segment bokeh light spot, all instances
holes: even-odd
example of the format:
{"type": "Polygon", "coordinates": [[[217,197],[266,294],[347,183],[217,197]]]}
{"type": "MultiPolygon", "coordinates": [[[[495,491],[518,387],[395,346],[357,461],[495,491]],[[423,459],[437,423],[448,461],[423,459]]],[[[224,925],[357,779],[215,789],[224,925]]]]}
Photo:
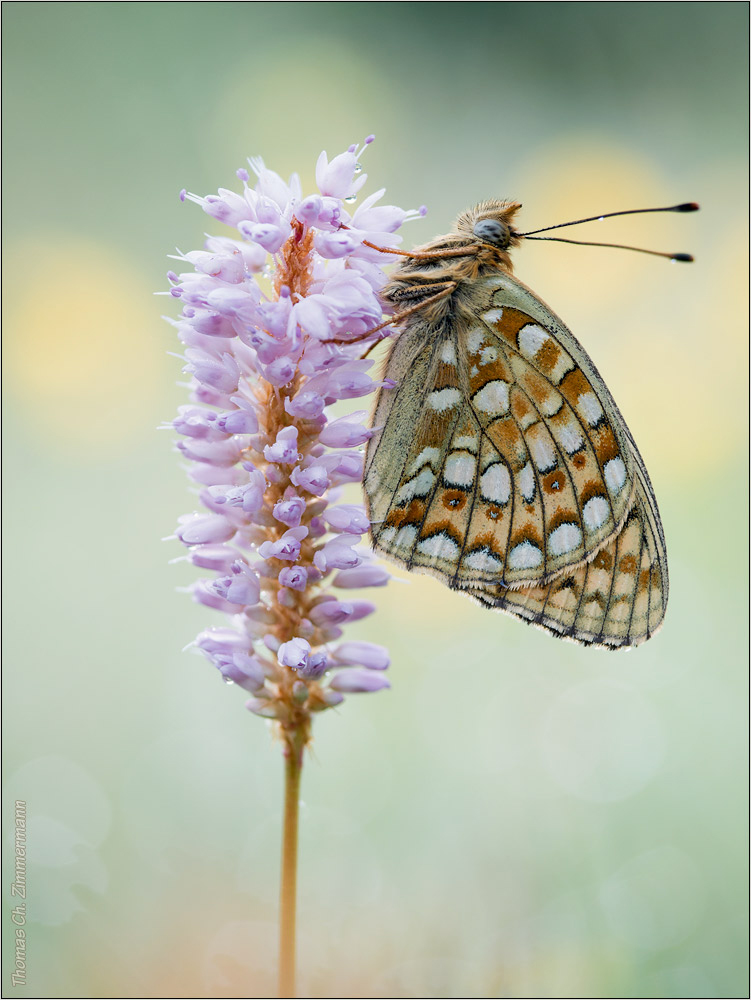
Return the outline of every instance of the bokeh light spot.
{"type": "MultiPolygon", "coordinates": [[[[165,347],[171,341],[160,312],[176,314],[170,299],[159,303],[140,272],[106,246],[83,240],[45,241],[49,249],[48,266],[41,273],[28,262],[39,258],[40,243],[21,245],[7,256],[5,327],[6,389],[23,409],[24,430],[35,432],[56,449],[84,453],[98,445],[135,442],[150,434],[164,408],[164,385],[170,382],[165,347]]],[[[99,448],[91,456],[101,460],[99,448]]]]}

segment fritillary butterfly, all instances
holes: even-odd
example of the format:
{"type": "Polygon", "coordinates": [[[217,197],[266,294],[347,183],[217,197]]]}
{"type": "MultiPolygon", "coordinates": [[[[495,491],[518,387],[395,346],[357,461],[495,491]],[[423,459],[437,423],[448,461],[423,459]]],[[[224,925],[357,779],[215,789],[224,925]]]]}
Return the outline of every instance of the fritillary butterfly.
{"type": "Polygon", "coordinates": [[[655,497],[642,459],[613,398],[586,352],[558,317],[537,296],[512,276],[509,250],[523,238],[512,226],[518,203],[489,201],[460,216],[453,232],[406,255],[381,294],[401,312],[401,330],[384,365],[387,384],[379,393],[373,419],[374,434],[367,448],[364,479],[375,549],[408,569],[431,574],[488,607],[502,609],[559,637],[613,649],[636,645],[651,637],[662,624],[668,597],[668,573],[665,540],[655,497]]]}

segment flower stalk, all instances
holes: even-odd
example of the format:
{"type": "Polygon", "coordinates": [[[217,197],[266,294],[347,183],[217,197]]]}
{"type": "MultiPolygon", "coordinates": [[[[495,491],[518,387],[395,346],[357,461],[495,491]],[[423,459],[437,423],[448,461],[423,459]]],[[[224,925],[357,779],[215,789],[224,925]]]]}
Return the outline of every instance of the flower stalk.
{"type": "Polygon", "coordinates": [[[279,952],[279,998],[294,997],[296,993],[296,919],[299,800],[304,747],[302,732],[297,731],[285,740],[284,754],[285,762],[285,792],[280,893],[279,952]]]}
{"type": "Polygon", "coordinates": [[[391,249],[401,241],[395,230],[416,213],[379,203],[383,189],[366,198],[352,214],[348,211],[367,179],[357,160],[372,137],[359,150],[354,146],[331,160],[322,152],[315,170],[319,193],[304,197],[296,174],[286,182],[257,159],[249,161],[256,180],[241,168],[242,194],[225,189],[206,197],[180,193],[233,230],[230,236],[209,236],[203,250],[178,255],[194,269],[168,273],[172,296],[182,303],[182,314],[173,323],[182,342],[192,398],[170,425],[184,438],[176,445],[187,461],[203,510],[181,518],[176,535],[188,549],[187,560],[209,573],[190,589],[195,600],[226,615],[229,624],[203,630],[194,643],[228,682],[247,692],[246,709],[273,722],[283,745],[286,776],[281,898],[280,996],[294,996],[294,946],[298,800],[303,754],[311,738],[312,716],[342,703],[345,694],[374,692],[390,686],[383,673],[390,663],[384,646],[342,639],[344,626],[374,613],[375,604],[352,596],[353,590],[384,586],[390,577],[361,542],[370,525],[362,505],[340,503],[343,486],[362,480],[363,445],[373,433],[363,424],[364,411],[332,420],[329,407],[338,401],[366,396],[381,385],[367,374],[372,362],[362,356],[384,335],[380,290],[388,257],[371,244],[391,249]]]}

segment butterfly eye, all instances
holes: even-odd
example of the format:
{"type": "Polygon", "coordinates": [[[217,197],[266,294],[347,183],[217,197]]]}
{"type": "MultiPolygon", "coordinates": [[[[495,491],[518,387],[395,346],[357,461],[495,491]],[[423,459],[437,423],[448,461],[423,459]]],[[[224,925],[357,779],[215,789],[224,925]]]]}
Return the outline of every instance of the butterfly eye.
{"type": "Polygon", "coordinates": [[[501,247],[506,247],[509,242],[509,231],[507,226],[497,220],[488,218],[490,219],[482,219],[475,223],[473,230],[474,235],[483,241],[501,247]]]}

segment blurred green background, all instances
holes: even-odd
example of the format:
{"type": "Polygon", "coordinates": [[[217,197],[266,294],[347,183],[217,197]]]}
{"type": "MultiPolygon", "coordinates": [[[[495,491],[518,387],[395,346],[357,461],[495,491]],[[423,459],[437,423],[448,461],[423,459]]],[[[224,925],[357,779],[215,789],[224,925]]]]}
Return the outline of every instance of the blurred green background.
{"type": "MultiPolygon", "coordinates": [[[[266,727],[203,659],[180,650],[219,616],[174,590],[192,579],[177,542],[159,543],[194,502],[169,434],[155,430],[186,398],[172,329],[162,321],[168,253],[195,248],[220,226],[177,196],[181,187],[203,194],[237,185],[234,170],[255,154],[284,175],[297,169],[310,193],[319,149],[333,154],[375,132],[364,162],[369,192],[386,185],[389,201],[430,211],[404,233],[408,246],[445,231],[459,210],[484,197],[511,196],[523,202],[527,229],[602,212],[698,199],[702,214],[615,219],[572,235],[697,254],[692,266],[609,250],[529,244],[515,254],[516,273],[559,313],[588,348],[620,405],[650,469],[668,538],[672,589],[665,629],[649,644],[625,655],[579,648],[480,608],[422,576],[374,592],[381,610],[349,634],[390,645],[392,691],[358,698],[318,720],[303,785],[299,944],[301,995],[324,997],[734,997],[746,995],[746,652],[746,122],[748,7],[745,3],[4,3],[5,485],[5,850],[10,846],[9,807],[23,798],[29,811],[28,986],[4,991],[26,997],[267,997],[274,992],[282,764],[266,727]]],[[[12,869],[6,866],[3,888],[7,916],[12,869]]]]}

